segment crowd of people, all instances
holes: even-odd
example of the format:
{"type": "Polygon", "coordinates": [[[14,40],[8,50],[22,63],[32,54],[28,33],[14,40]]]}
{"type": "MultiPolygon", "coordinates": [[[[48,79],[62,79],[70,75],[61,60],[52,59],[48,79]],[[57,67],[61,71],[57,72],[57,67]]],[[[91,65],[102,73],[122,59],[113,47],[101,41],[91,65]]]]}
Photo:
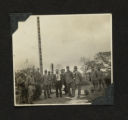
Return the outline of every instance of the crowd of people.
{"type": "MultiPolygon", "coordinates": [[[[60,69],[62,70],[56,69],[55,73],[45,70],[43,75],[40,74],[39,70],[38,70],[35,72],[34,72],[30,70],[29,73],[24,74],[20,74],[17,78],[17,87],[19,91],[19,103],[25,103],[32,104],[34,99],[35,98],[39,97],[42,93],[43,91],[44,97],[45,99],[52,98],[53,90],[55,90],[56,96],[56,98],[61,97],[63,96],[62,91],[63,90],[64,90],[64,94],[69,97],[75,97],[76,95],[76,88],[78,91],[77,96],[78,100],[80,98],[82,86],[84,85],[85,81],[89,81],[93,86],[93,88],[92,92],[99,90],[100,90],[110,84],[110,83],[111,82],[107,83],[102,71],[101,72],[100,68],[96,68],[92,67],[92,69],[91,73],[88,74],[86,78],[80,73],[77,67],[78,66],[74,66],[74,70],[72,71],[71,71],[69,66],[67,66],[65,72],[65,69],[60,69]]],[[[111,81],[110,79],[109,77],[109,81],[111,81]]]]}

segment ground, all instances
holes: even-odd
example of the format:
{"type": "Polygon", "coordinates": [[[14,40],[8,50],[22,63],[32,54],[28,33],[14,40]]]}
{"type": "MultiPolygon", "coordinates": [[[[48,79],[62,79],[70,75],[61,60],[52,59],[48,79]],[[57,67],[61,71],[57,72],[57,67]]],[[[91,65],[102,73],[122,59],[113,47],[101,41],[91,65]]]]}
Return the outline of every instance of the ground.
{"type": "Polygon", "coordinates": [[[64,104],[62,105],[67,105],[82,104],[91,104],[91,102],[89,102],[84,94],[84,93],[83,89],[81,92],[81,96],[78,100],[77,95],[77,91],[76,89],[76,93],[75,97],[70,98],[72,97],[67,97],[66,94],[65,96],[63,92],[63,97],[61,98],[56,98],[55,92],[54,90],[52,95],[51,93],[51,97],[53,98],[44,99],[43,91],[39,99],[34,101],[34,104],[48,104],[52,105],[56,104],[60,105],[64,104]]]}

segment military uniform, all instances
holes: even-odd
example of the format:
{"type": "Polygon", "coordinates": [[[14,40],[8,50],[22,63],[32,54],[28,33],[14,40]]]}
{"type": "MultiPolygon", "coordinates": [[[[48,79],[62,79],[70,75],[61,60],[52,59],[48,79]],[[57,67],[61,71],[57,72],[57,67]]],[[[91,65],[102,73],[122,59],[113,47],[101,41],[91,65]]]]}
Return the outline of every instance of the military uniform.
{"type": "Polygon", "coordinates": [[[23,97],[24,85],[24,81],[20,75],[17,80],[18,94],[19,97],[18,98],[19,100],[18,101],[19,103],[23,103],[23,97]]]}
{"type": "Polygon", "coordinates": [[[64,85],[64,90],[66,95],[68,93],[67,88],[67,86],[65,78],[65,75],[66,74],[62,73],[61,74],[62,85],[64,85]]]}
{"type": "Polygon", "coordinates": [[[64,76],[65,74],[65,79],[67,87],[68,95],[71,96],[72,96],[70,89],[70,87],[71,89],[74,82],[73,81],[73,73],[70,71],[69,71],[65,72],[64,76]]]}
{"type": "Polygon", "coordinates": [[[52,93],[51,89],[52,85],[52,76],[48,74],[48,88],[50,93],[52,93]]]}
{"type": "Polygon", "coordinates": [[[91,81],[93,83],[94,89],[95,91],[98,87],[98,84],[97,75],[96,71],[92,71],[90,75],[91,81]]]}
{"type": "Polygon", "coordinates": [[[31,104],[32,104],[35,90],[35,82],[33,77],[29,75],[28,75],[27,79],[28,89],[28,103],[31,104]]]}
{"type": "Polygon", "coordinates": [[[45,74],[43,76],[43,83],[44,95],[45,98],[50,97],[49,85],[48,76],[49,75],[45,74]]]}
{"type": "Polygon", "coordinates": [[[39,71],[36,71],[34,74],[35,84],[35,88],[36,88],[34,96],[34,99],[40,98],[38,97],[40,96],[42,92],[41,85],[41,73],[40,75],[39,71]]]}
{"type": "Polygon", "coordinates": [[[103,78],[103,73],[101,71],[97,71],[97,78],[99,85],[99,90],[102,90],[100,89],[105,87],[105,84],[103,78]]]}
{"type": "Polygon", "coordinates": [[[75,87],[79,88],[78,89],[78,97],[80,97],[81,92],[81,88],[82,76],[80,72],[76,71],[74,71],[73,74],[74,78],[75,86],[73,86],[73,96],[75,96],[75,87]]]}
{"type": "Polygon", "coordinates": [[[55,89],[55,78],[56,80],[55,76],[56,78],[55,74],[52,73],[51,76],[51,89],[55,89]]]}

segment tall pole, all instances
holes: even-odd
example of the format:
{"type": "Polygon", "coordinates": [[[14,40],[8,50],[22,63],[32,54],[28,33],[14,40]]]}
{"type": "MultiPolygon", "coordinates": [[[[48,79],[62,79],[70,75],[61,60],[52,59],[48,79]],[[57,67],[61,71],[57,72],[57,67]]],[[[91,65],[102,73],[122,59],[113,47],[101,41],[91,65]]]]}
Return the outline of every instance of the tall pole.
{"type": "Polygon", "coordinates": [[[51,72],[54,73],[54,65],[55,64],[51,63],[51,72]]]}
{"type": "Polygon", "coordinates": [[[40,28],[40,19],[41,18],[37,17],[37,27],[38,37],[38,41],[39,55],[39,63],[40,69],[40,73],[43,74],[43,67],[42,58],[42,54],[41,41],[40,28]]]}

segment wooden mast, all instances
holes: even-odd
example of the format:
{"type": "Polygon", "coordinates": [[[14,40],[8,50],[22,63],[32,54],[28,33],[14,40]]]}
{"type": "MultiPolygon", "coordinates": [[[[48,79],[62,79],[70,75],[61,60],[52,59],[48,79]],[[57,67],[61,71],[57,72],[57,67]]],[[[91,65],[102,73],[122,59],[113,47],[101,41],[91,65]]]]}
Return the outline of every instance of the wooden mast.
{"type": "Polygon", "coordinates": [[[42,58],[42,54],[41,41],[40,28],[40,19],[41,18],[37,17],[37,27],[38,37],[38,41],[39,55],[39,63],[40,69],[40,73],[43,74],[43,67],[42,58]]]}

